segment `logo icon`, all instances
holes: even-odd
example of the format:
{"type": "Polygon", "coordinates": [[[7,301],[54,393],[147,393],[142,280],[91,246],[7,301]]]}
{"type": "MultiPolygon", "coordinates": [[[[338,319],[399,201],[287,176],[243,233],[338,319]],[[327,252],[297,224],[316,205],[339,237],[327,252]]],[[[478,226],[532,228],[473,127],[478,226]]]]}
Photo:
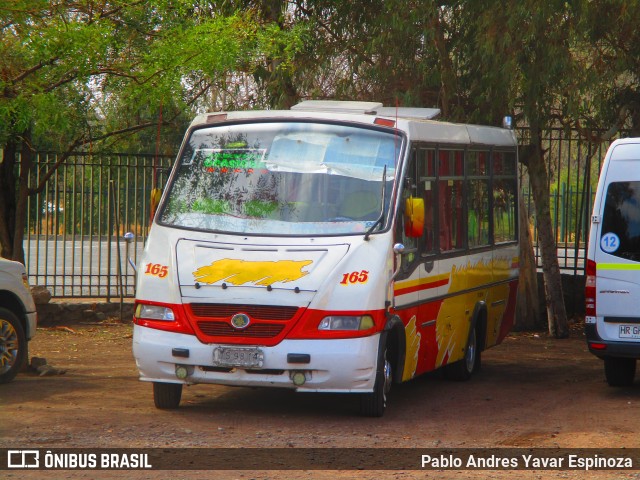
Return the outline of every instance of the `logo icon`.
{"type": "Polygon", "coordinates": [[[39,468],[39,457],[40,453],[39,450],[8,450],[8,468],[39,468]]]}
{"type": "Polygon", "coordinates": [[[249,316],[243,313],[239,313],[234,315],[231,319],[231,324],[235,329],[240,330],[244,329],[249,326],[250,322],[250,320],[249,316]]]}

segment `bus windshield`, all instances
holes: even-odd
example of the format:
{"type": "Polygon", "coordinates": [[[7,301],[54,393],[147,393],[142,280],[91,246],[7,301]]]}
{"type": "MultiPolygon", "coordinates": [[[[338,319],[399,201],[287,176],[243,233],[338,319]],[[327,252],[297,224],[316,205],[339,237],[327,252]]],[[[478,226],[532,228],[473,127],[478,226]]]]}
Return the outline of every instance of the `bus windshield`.
{"type": "MultiPolygon", "coordinates": [[[[364,233],[374,226],[383,212],[388,215],[393,181],[395,177],[401,140],[397,135],[379,130],[332,124],[301,122],[268,122],[216,126],[194,130],[185,145],[161,212],[160,222],[166,225],[218,232],[276,235],[331,235],[364,233]]],[[[386,222],[382,221],[375,228],[382,228],[386,222]]]]}

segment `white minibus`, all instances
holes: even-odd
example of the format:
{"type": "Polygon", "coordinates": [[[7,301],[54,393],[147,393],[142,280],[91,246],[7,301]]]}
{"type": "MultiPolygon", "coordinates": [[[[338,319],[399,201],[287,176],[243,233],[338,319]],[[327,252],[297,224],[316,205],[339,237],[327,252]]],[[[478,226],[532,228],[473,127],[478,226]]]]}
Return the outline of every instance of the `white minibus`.
{"type": "Polygon", "coordinates": [[[183,385],[202,384],[287,388],[302,392],[337,392],[358,394],[362,415],[382,416],[391,386],[443,366],[449,377],[464,380],[479,368],[481,351],[501,342],[513,324],[518,275],[518,189],[516,140],[512,129],[438,122],[438,109],[384,107],[374,102],[305,101],[286,111],[250,111],[211,113],[198,116],[188,129],[154,219],[138,271],[133,349],[141,380],[153,383],[155,405],[162,409],[179,407],[183,385]]]}

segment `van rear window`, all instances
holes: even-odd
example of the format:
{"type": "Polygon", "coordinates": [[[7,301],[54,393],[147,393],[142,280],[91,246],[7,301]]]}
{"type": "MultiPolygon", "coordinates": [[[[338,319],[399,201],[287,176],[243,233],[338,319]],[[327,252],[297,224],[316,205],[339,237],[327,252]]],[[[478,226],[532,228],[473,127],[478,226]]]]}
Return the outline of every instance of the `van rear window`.
{"type": "Polygon", "coordinates": [[[605,206],[602,224],[600,247],[603,251],[615,256],[635,261],[640,261],[640,182],[612,182],[608,187],[605,202],[605,206]]]}

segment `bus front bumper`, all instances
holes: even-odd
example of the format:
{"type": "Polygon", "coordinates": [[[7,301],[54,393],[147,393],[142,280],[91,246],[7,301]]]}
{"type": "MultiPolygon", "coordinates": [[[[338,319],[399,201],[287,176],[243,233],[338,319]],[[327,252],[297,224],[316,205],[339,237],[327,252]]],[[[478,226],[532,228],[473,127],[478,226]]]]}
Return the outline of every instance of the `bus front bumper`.
{"type": "Polygon", "coordinates": [[[133,352],[142,381],[192,384],[205,383],[237,386],[290,388],[303,392],[373,392],[380,335],[348,339],[284,340],[274,347],[261,347],[264,359],[260,368],[228,367],[221,368],[214,363],[214,350],[219,347],[248,347],[244,345],[203,344],[193,335],[168,332],[141,326],[134,324],[133,343],[133,352]]]}

